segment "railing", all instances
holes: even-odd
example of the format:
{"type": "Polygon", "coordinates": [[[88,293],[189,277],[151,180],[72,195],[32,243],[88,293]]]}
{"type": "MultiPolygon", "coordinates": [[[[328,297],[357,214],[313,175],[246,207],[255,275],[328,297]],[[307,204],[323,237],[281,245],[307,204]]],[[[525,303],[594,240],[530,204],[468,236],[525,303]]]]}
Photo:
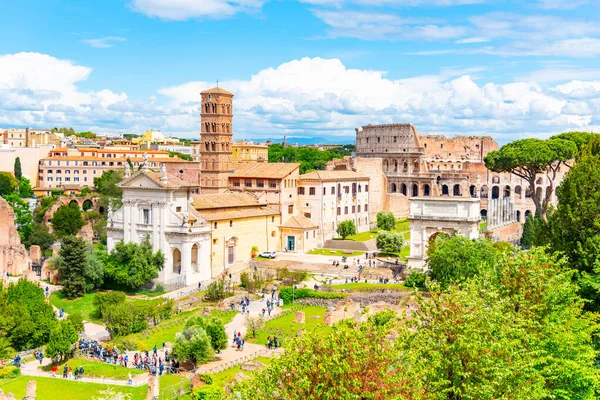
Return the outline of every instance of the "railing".
{"type": "Polygon", "coordinates": [[[201,367],[196,370],[196,372],[209,374],[213,374],[221,372],[236,366],[255,359],[262,356],[265,357],[270,357],[274,352],[273,350],[261,349],[247,355],[220,365],[204,370],[201,367]]]}

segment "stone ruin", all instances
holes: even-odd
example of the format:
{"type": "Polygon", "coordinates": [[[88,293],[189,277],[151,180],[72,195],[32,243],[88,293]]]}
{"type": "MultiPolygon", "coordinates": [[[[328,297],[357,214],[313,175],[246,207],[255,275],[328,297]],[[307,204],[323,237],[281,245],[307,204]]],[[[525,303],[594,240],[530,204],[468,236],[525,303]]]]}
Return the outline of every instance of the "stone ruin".
{"type": "Polygon", "coordinates": [[[305,322],[305,313],[301,311],[299,311],[295,313],[295,322],[298,323],[304,324],[305,322]]]}
{"type": "Polygon", "coordinates": [[[31,268],[31,259],[24,245],[21,244],[19,233],[17,231],[14,222],[15,215],[13,209],[6,200],[0,197],[0,272],[4,277],[7,273],[14,276],[20,276],[27,275],[31,268]]]}
{"type": "Polygon", "coordinates": [[[349,319],[353,319],[357,322],[361,322],[361,310],[360,303],[356,303],[351,300],[347,298],[343,301],[337,302],[336,306],[328,308],[324,315],[323,319],[323,323],[330,326],[342,320],[349,319]]]}

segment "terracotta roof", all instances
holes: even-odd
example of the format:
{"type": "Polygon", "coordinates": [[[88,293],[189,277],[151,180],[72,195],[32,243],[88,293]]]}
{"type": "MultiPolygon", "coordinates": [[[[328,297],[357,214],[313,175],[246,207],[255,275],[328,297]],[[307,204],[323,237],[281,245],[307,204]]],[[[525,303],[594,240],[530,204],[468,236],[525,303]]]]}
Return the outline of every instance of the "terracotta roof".
{"type": "Polygon", "coordinates": [[[220,94],[229,95],[233,96],[234,94],[222,88],[218,87],[213,87],[215,88],[208,89],[201,92],[201,94],[220,94]]]}
{"type": "Polygon", "coordinates": [[[366,180],[370,178],[360,175],[354,171],[342,170],[335,170],[331,171],[313,171],[299,176],[299,181],[306,180],[331,181],[343,181],[366,180]]]}
{"type": "Polygon", "coordinates": [[[260,205],[258,199],[253,195],[249,193],[224,193],[220,194],[202,194],[194,196],[193,201],[193,206],[197,211],[208,209],[256,206],[260,205]]]}
{"type": "MultiPolygon", "coordinates": [[[[89,156],[51,156],[42,158],[41,160],[56,160],[60,161],[64,160],[73,161],[79,160],[80,161],[87,161],[124,162],[128,158],[133,162],[143,161],[142,157],[126,157],[108,158],[89,156]]],[[[176,157],[156,157],[152,158],[148,158],[148,162],[177,162],[186,161],[176,157]]]]}
{"type": "Polygon", "coordinates": [[[191,186],[189,182],[183,180],[176,175],[175,174],[167,173],[167,182],[161,182],[161,173],[159,172],[148,169],[141,169],[119,183],[117,187],[126,187],[129,182],[133,181],[135,177],[139,176],[140,174],[146,176],[159,185],[164,188],[173,188],[173,189],[189,187],[191,186]]]}
{"type": "Polygon", "coordinates": [[[309,219],[303,216],[292,216],[280,227],[288,228],[305,229],[318,228],[318,225],[309,219]]]}
{"type": "Polygon", "coordinates": [[[151,150],[126,150],[106,148],[102,149],[79,148],[77,148],[78,151],[83,152],[87,152],[110,153],[127,153],[138,154],[143,155],[144,153],[153,154],[163,154],[168,155],[169,151],[151,150]]]}
{"type": "Polygon", "coordinates": [[[212,212],[208,210],[199,210],[199,214],[206,220],[209,221],[228,220],[263,216],[280,215],[279,211],[273,209],[268,207],[258,207],[256,208],[246,208],[239,210],[230,210],[216,211],[212,212]]]}
{"type": "Polygon", "coordinates": [[[300,164],[298,163],[278,163],[256,162],[246,162],[244,163],[238,163],[233,165],[234,173],[230,175],[230,177],[237,178],[252,178],[283,179],[294,171],[299,168],[300,164]]]}

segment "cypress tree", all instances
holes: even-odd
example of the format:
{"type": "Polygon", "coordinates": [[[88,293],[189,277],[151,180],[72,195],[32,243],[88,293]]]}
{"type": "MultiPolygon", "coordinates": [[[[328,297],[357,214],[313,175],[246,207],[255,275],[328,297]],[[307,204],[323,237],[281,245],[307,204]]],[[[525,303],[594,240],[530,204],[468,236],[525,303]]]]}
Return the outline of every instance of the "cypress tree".
{"type": "Polygon", "coordinates": [[[14,175],[18,182],[20,180],[22,176],[22,170],[21,166],[20,157],[18,157],[15,159],[14,166],[14,175]]]}

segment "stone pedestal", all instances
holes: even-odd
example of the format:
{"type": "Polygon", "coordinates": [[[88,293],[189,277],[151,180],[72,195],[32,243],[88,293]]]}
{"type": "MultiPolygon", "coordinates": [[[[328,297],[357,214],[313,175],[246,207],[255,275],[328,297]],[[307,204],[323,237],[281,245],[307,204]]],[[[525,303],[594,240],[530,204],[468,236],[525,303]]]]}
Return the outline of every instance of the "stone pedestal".
{"type": "Polygon", "coordinates": [[[26,390],[26,394],[25,399],[28,400],[35,400],[36,398],[36,382],[35,380],[31,380],[27,383],[26,390]]]}
{"type": "Polygon", "coordinates": [[[148,380],[148,390],[146,400],[154,400],[159,398],[160,391],[159,388],[159,379],[155,376],[150,376],[148,380]]]}
{"type": "Polygon", "coordinates": [[[306,313],[299,311],[295,313],[295,322],[298,323],[304,324],[305,322],[305,314],[306,313]]]}

